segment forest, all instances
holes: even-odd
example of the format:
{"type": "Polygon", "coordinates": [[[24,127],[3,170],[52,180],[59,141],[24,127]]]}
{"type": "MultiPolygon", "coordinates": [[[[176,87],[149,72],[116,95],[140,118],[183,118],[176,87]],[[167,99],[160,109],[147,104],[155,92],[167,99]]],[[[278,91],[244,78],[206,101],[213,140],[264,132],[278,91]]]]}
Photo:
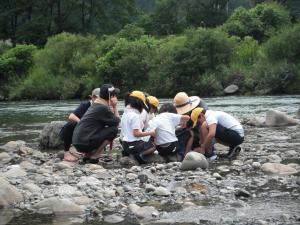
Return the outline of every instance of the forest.
{"type": "Polygon", "coordinates": [[[171,97],[180,91],[186,91],[189,95],[210,96],[224,95],[223,89],[230,84],[239,85],[239,95],[300,94],[300,1],[294,0],[160,0],[49,0],[43,1],[27,0],[0,0],[0,100],[40,99],[70,99],[87,97],[93,88],[99,87],[104,83],[111,83],[120,88],[122,94],[135,89],[142,90],[158,97],[171,97]]]}

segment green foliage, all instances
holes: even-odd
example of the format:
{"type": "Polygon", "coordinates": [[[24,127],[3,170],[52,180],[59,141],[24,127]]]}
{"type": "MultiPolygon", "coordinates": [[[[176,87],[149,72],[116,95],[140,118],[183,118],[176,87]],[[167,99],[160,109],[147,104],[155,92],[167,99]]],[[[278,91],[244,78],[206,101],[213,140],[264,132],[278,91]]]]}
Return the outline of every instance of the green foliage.
{"type": "Polygon", "coordinates": [[[0,57],[0,80],[3,81],[7,81],[11,78],[20,77],[26,74],[33,63],[33,53],[36,49],[36,47],[32,45],[18,45],[14,48],[12,48],[3,53],[0,57]]]}
{"type": "Polygon", "coordinates": [[[148,69],[149,71],[148,59],[152,56],[155,44],[155,40],[150,38],[145,37],[141,39],[136,41],[129,41],[123,38],[119,39],[113,48],[104,55],[97,60],[97,66],[98,76],[102,77],[104,82],[114,83],[113,84],[119,87],[123,87],[123,91],[128,91],[134,89],[140,89],[147,83],[148,77],[148,69]]]}
{"type": "Polygon", "coordinates": [[[118,32],[117,36],[120,38],[124,38],[131,41],[138,40],[143,34],[144,36],[145,30],[142,28],[132,24],[127,24],[122,30],[118,32]]]}
{"type": "Polygon", "coordinates": [[[259,4],[254,8],[247,10],[241,7],[235,10],[223,27],[230,35],[235,35],[241,38],[248,36],[250,36],[259,41],[264,41],[280,29],[285,26],[289,26],[291,22],[290,21],[289,13],[284,7],[274,3],[272,4],[259,4]]]}
{"type": "MultiPolygon", "coordinates": [[[[227,36],[227,34],[218,30],[199,28],[201,29],[190,29],[182,36],[170,38],[166,42],[162,42],[153,63],[155,66],[151,72],[153,80],[160,84],[156,88],[156,92],[161,89],[165,79],[168,78],[168,90],[164,86],[164,91],[170,95],[176,94],[180,90],[191,89],[196,92],[199,93],[203,87],[201,82],[203,74],[211,74],[211,71],[215,71],[222,65],[228,64],[231,56],[235,41],[227,36]]],[[[215,89],[210,92],[205,93],[205,95],[211,95],[215,89]]]]}
{"type": "Polygon", "coordinates": [[[277,35],[270,38],[264,45],[264,49],[269,59],[275,62],[286,60],[287,62],[296,63],[300,63],[300,22],[293,27],[290,27],[283,30],[277,35]]]}

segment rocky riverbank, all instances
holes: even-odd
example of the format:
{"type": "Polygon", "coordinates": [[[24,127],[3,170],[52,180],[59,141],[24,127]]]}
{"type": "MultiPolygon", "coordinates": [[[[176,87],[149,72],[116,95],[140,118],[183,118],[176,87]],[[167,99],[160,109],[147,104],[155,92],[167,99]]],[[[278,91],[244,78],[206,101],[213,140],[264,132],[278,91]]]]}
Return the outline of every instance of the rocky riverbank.
{"type": "MultiPolygon", "coordinates": [[[[47,218],[48,223],[55,221],[63,221],[69,223],[97,222],[97,224],[248,224],[300,224],[300,175],[300,131],[298,122],[292,126],[254,126],[248,119],[245,123],[246,139],[242,146],[242,151],[238,159],[231,161],[225,158],[210,162],[207,169],[182,170],[182,162],[161,163],[157,162],[143,166],[135,165],[133,161],[125,158],[119,159],[119,148],[116,142],[112,163],[103,161],[100,165],[62,162],[58,151],[42,151],[30,148],[23,141],[12,141],[1,147],[0,158],[0,203],[1,207],[0,220],[2,224],[15,224],[19,221],[25,221],[29,218],[47,218]]],[[[226,149],[218,145],[218,153],[226,153],[226,149]]]]}

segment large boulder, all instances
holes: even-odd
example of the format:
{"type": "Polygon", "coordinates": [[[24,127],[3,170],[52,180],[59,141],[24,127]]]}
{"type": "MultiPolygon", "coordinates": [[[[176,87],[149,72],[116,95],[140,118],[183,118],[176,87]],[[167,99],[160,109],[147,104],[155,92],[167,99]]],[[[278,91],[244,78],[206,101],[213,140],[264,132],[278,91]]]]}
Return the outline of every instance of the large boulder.
{"type": "Polygon", "coordinates": [[[296,174],[298,171],[294,168],[288,165],[286,165],[278,163],[264,163],[261,168],[265,173],[273,175],[289,175],[296,174]]]}
{"type": "Polygon", "coordinates": [[[234,94],[238,92],[239,88],[237,85],[236,85],[233,84],[228,86],[224,89],[224,93],[227,94],[234,94]]]}
{"type": "Polygon", "coordinates": [[[283,112],[282,112],[275,110],[270,110],[266,112],[266,125],[269,126],[282,126],[297,125],[298,121],[290,117],[283,112]]]}
{"type": "Polygon", "coordinates": [[[181,169],[184,170],[193,170],[197,168],[207,169],[208,167],[208,162],[203,154],[196,152],[191,151],[193,152],[188,152],[185,157],[183,161],[182,162],[181,169]]]}
{"type": "Polygon", "coordinates": [[[59,136],[59,134],[62,128],[65,124],[67,122],[61,121],[53,121],[50,123],[45,125],[41,133],[40,132],[39,140],[40,146],[45,149],[55,149],[59,148],[63,146],[63,143],[59,136]]]}
{"type": "Polygon", "coordinates": [[[50,210],[53,214],[58,215],[69,215],[67,214],[76,215],[80,215],[84,214],[85,210],[85,208],[84,206],[80,206],[74,203],[72,200],[68,199],[60,199],[55,197],[51,197],[43,200],[33,206],[35,208],[39,211],[48,210],[50,210]]]}
{"type": "Polygon", "coordinates": [[[7,206],[14,203],[18,203],[22,201],[23,201],[23,196],[19,191],[19,190],[10,184],[9,183],[6,179],[2,178],[0,178],[0,207],[7,206]]]}

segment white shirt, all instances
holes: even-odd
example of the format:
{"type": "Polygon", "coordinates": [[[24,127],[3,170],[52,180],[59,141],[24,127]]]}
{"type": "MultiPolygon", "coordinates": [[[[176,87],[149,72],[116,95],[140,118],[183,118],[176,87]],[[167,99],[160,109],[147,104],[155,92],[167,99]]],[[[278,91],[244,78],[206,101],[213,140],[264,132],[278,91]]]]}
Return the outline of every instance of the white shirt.
{"type": "Polygon", "coordinates": [[[154,118],[153,117],[153,121],[156,125],[156,134],[155,141],[156,145],[160,145],[173,142],[178,140],[175,133],[175,129],[180,123],[182,115],[171,113],[166,112],[158,115],[154,118]]]}
{"type": "Polygon", "coordinates": [[[133,136],[133,130],[138,129],[141,131],[142,129],[141,125],[142,125],[140,114],[138,110],[134,109],[129,106],[127,106],[124,110],[124,112],[121,119],[121,134],[123,137],[123,141],[130,142],[141,140],[141,138],[133,136]]]}
{"type": "Polygon", "coordinates": [[[149,125],[148,123],[150,119],[150,116],[148,112],[144,109],[143,110],[141,114],[140,114],[142,125],[142,129],[146,129],[145,130],[147,129],[149,125]]]}
{"type": "Polygon", "coordinates": [[[207,110],[205,114],[206,121],[208,125],[209,126],[213,124],[219,124],[228,129],[234,130],[235,131],[242,137],[244,137],[244,131],[242,126],[239,122],[239,121],[234,118],[234,117],[227,113],[226,112],[218,111],[207,110]]]}

